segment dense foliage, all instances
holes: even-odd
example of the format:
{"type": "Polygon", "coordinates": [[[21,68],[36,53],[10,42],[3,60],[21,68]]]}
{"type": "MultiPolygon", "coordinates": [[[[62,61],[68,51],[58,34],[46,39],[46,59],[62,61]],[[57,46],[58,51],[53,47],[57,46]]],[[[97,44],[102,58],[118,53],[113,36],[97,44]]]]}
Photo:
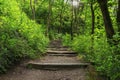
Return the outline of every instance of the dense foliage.
{"type": "Polygon", "coordinates": [[[44,30],[43,30],[41,25],[38,24],[34,21],[30,20],[27,16],[20,8],[20,4],[15,1],[17,0],[0,0],[0,73],[5,72],[7,68],[8,68],[16,62],[17,62],[21,59],[27,57],[33,58],[37,55],[39,54],[40,55],[44,52],[46,45],[47,47],[48,40],[44,35],[44,30]]]}
{"type": "MultiPolygon", "coordinates": [[[[111,80],[115,80],[120,78],[120,54],[119,56],[120,50],[119,51],[120,46],[120,43],[115,46],[113,44],[111,47],[111,45],[107,43],[107,39],[104,37],[97,38],[99,37],[95,36],[94,35],[94,40],[93,44],[91,41],[91,36],[87,35],[86,36],[84,35],[76,37],[75,37],[73,41],[72,42],[72,49],[78,52],[79,52],[79,54],[83,56],[85,60],[92,62],[96,68],[96,70],[100,72],[101,75],[107,75],[108,78],[109,76],[111,80]]],[[[117,39],[118,39],[118,36],[117,35],[113,36],[117,39]]]]}
{"type": "MultiPolygon", "coordinates": [[[[85,11],[87,13],[85,14],[87,16],[85,22],[85,26],[84,33],[79,35],[76,35],[75,33],[73,40],[70,39],[71,36],[67,34],[68,35],[63,36],[64,45],[72,46],[71,47],[71,48],[79,53],[79,55],[83,55],[82,56],[85,60],[90,62],[93,63],[96,69],[99,73],[100,75],[104,75],[104,76],[108,77],[108,80],[119,80],[120,78],[120,39],[119,24],[118,26],[116,21],[117,15],[117,2],[113,0],[108,0],[108,6],[110,17],[111,18],[113,27],[116,33],[112,36],[114,38],[110,39],[106,36],[106,31],[104,27],[105,26],[103,20],[102,14],[98,2],[97,4],[96,0],[86,0],[87,4],[89,4],[90,5],[85,5],[84,9],[86,6],[87,8],[80,14],[83,14],[83,16],[85,11]],[[91,5],[93,8],[94,14],[92,14],[91,9],[91,5]],[[95,21],[94,24],[94,29],[93,26],[93,21],[92,23],[93,17],[95,21]]],[[[103,0],[99,0],[97,1],[101,1],[103,0]]],[[[108,32],[110,32],[109,29],[108,32]]]]}
{"type": "Polygon", "coordinates": [[[67,45],[84,57],[85,60],[94,63],[94,65],[96,69],[100,74],[105,76],[109,78],[109,80],[119,80],[120,78],[120,24],[120,20],[119,16],[120,10],[120,0],[80,0],[84,2],[82,2],[77,6],[72,4],[71,0],[0,0],[0,54],[0,72],[4,72],[10,65],[24,57],[34,57],[38,54],[44,52],[46,45],[47,47],[48,39],[43,35],[46,34],[51,39],[62,38],[65,46],[66,45],[67,45]]]}

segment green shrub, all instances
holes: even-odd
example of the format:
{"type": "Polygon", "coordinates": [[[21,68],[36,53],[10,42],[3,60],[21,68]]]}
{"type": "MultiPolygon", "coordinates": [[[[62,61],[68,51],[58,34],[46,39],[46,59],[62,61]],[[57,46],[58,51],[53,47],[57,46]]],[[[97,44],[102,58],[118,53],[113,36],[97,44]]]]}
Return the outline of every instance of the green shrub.
{"type": "Polygon", "coordinates": [[[81,36],[76,36],[73,40],[71,46],[72,44],[72,47],[74,50],[83,54],[88,53],[89,49],[91,45],[91,41],[90,43],[91,37],[90,36],[84,35],[79,35],[81,36]]]}
{"type": "Polygon", "coordinates": [[[119,49],[120,47],[119,48],[120,44],[119,42],[117,45],[112,45],[107,43],[107,40],[105,40],[102,38],[100,39],[95,40],[94,51],[94,57],[93,55],[94,59],[94,63],[95,61],[97,71],[100,71],[102,75],[107,75],[105,76],[110,77],[111,80],[117,80],[118,76],[120,79],[120,54],[118,54],[120,51],[119,49]]]}
{"type": "Polygon", "coordinates": [[[44,35],[44,30],[43,30],[41,25],[35,23],[35,21],[30,20],[24,12],[19,8],[19,4],[15,1],[17,0],[0,0],[0,32],[0,73],[6,72],[6,71],[10,66],[19,61],[23,58],[29,57],[30,58],[34,58],[38,55],[40,55],[44,52],[49,40],[44,35]]]}
{"type": "Polygon", "coordinates": [[[88,59],[86,60],[92,62],[96,65],[94,65],[96,69],[100,74],[110,78],[110,80],[119,80],[120,76],[120,53],[119,55],[120,51],[120,46],[119,39],[120,39],[118,35],[115,35],[114,37],[114,41],[118,43],[115,46],[113,42],[113,45],[108,43],[106,38],[104,37],[102,37],[94,36],[94,40],[92,44],[92,40],[91,37],[86,35],[86,36],[81,35],[76,37],[75,36],[74,41],[73,39],[71,46],[72,44],[72,48],[80,54],[81,54],[85,55],[85,59],[88,59]]]}
{"type": "Polygon", "coordinates": [[[71,39],[71,35],[67,34],[66,34],[62,36],[62,39],[63,45],[68,46],[72,47],[71,46],[72,40],[71,39]]]}

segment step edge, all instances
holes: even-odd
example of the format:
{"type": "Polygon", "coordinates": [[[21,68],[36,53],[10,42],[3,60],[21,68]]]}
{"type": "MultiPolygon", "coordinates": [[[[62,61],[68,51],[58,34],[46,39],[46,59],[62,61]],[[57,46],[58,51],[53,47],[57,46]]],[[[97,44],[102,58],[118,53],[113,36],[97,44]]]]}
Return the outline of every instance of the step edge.
{"type": "Polygon", "coordinates": [[[57,65],[61,66],[63,65],[66,66],[64,65],[68,66],[71,65],[69,66],[78,65],[90,65],[90,63],[40,63],[34,62],[30,62],[27,64],[34,65],[44,65],[45,66],[50,65],[48,66],[53,65],[51,66],[57,65]]]}

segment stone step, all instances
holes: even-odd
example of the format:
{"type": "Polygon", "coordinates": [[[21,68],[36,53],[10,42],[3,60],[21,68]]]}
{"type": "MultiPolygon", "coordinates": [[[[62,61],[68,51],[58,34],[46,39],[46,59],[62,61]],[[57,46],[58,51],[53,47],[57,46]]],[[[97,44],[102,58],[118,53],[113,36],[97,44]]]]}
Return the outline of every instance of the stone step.
{"type": "Polygon", "coordinates": [[[76,56],[71,57],[63,56],[51,56],[47,55],[44,57],[33,60],[29,61],[31,62],[40,63],[81,63],[81,59],[80,61],[76,56]]]}
{"type": "Polygon", "coordinates": [[[81,68],[85,68],[89,66],[89,63],[40,63],[30,62],[30,64],[29,62],[27,66],[31,68],[40,69],[49,69],[53,70],[60,69],[70,69],[81,68]]]}
{"type": "Polygon", "coordinates": [[[66,47],[67,48],[47,48],[47,50],[59,51],[72,51],[70,49],[66,47]]]}
{"type": "Polygon", "coordinates": [[[81,67],[85,68],[90,64],[88,63],[83,62],[76,57],[72,57],[60,56],[46,56],[40,59],[33,60],[29,62],[28,63],[28,67],[40,69],[66,69],[69,68],[67,69],[81,68],[81,67]]]}
{"type": "Polygon", "coordinates": [[[55,53],[46,54],[49,56],[62,56],[73,57],[78,55],[76,54],[72,54],[66,53],[68,54],[63,53],[65,54],[57,53],[58,54],[55,53]]]}
{"type": "Polygon", "coordinates": [[[57,45],[49,45],[48,48],[69,48],[67,46],[57,45]]]}
{"type": "Polygon", "coordinates": [[[48,50],[47,53],[49,54],[53,53],[58,54],[76,54],[76,52],[74,51],[60,51],[48,50]]]}
{"type": "Polygon", "coordinates": [[[60,40],[53,40],[49,43],[49,47],[55,47],[53,48],[60,47],[64,47],[62,45],[62,41],[60,40]]]}

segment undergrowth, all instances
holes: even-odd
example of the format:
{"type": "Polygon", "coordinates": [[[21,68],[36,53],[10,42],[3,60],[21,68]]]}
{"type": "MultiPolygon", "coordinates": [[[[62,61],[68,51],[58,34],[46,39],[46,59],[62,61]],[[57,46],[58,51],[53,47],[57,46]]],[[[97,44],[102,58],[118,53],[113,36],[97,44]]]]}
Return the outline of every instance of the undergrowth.
{"type": "Polygon", "coordinates": [[[23,58],[34,58],[38,56],[38,55],[42,55],[44,52],[49,40],[44,35],[44,29],[42,29],[42,26],[38,24],[34,21],[30,20],[24,12],[20,9],[19,4],[15,1],[17,0],[0,0],[0,73],[5,73],[10,66],[19,61],[23,58]]]}
{"type": "Polygon", "coordinates": [[[109,44],[107,39],[106,38],[104,34],[103,33],[102,37],[98,36],[94,35],[81,35],[74,37],[74,39],[70,41],[68,35],[64,36],[63,39],[65,45],[70,46],[73,50],[77,51],[79,55],[82,55],[87,62],[89,61],[90,63],[94,63],[94,66],[96,70],[101,76],[105,76],[109,79],[107,80],[119,80],[120,78],[120,53],[119,55],[120,51],[120,36],[118,34],[114,35],[114,42],[110,44],[109,44]],[[116,42],[117,42],[117,44],[113,43],[116,42]]]}

